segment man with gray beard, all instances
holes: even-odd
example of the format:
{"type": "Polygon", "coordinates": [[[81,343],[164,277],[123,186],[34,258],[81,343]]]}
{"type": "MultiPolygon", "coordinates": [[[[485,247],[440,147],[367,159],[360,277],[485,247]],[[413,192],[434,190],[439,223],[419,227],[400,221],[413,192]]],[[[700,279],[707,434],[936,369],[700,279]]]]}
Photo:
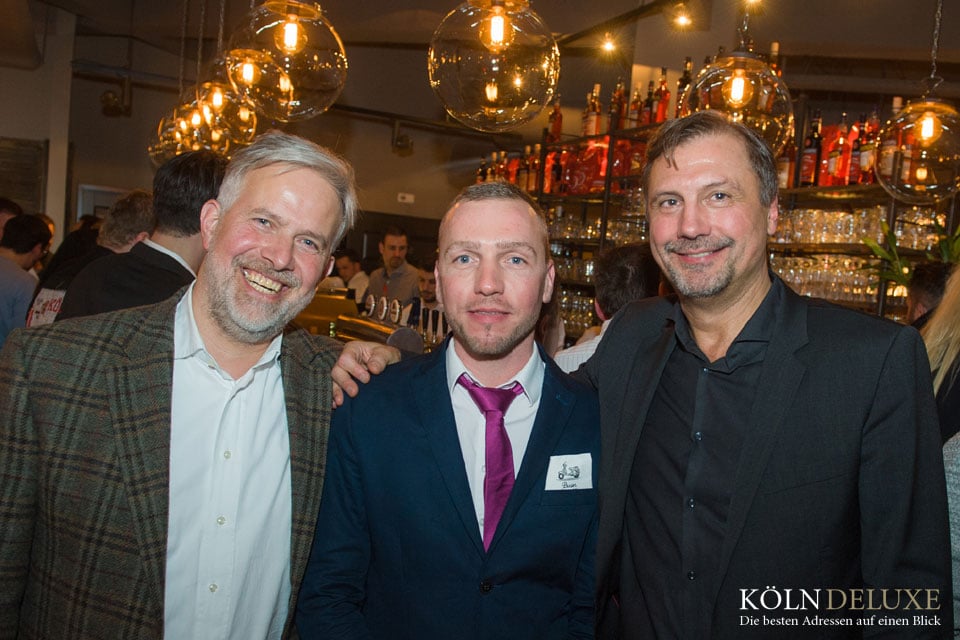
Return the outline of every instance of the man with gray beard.
{"type": "Polygon", "coordinates": [[[5,471],[0,493],[0,638],[283,638],[292,634],[292,606],[308,556],[322,487],[331,400],[330,369],[340,348],[335,341],[284,328],[312,298],[317,284],[333,267],[332,251],[355,220],[357,205],[352,168],[328,150],[297,137],[271,131],[234,156],[217,197],[202,206],[201,233],[207,254],[194,283],[162,303],[12,333],[0,357],[0,468],[5,471]]]}

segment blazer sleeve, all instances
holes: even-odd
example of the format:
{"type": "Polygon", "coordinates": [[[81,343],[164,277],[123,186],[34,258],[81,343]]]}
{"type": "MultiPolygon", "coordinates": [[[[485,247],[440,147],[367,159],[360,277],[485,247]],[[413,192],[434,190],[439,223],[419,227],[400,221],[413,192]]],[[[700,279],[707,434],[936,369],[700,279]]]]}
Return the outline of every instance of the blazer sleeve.
{"type": "Polygon", "coordinates": [[[29,382],[24,373],[21,339],[24,334],[22,330],[11,333],[0,354],[0,476],[0,575],[0,638],[16,638],[18,634],[20,606],[28,579],[37,495],[39,456],[38,440],[29,409],[30,403],[29,382]]]}
{"type": "Polygon", "coordinates": [[[331,426],[324,489],[311,552],[299,595],[295,622],[300,636],[306,638],[337,638],[343,640],[372,640],[361,610],[365,601],[365,586],[371,551],[355,430],[351,428],[352,402],[349,398],[346,403],[335,411],[331,426]]]}
{"type": "MultiPolygon", "coordinates": [[[[895,336],[886,355],[871,408],[862,432],[859,484],[863,581],[866,587],[934,590],[938,593],[942,627],[906,627],[910,637],[940,637],[952,622],[950,571],[950,548],[944,472],[938,421],[926,353],[917,332],[907,326],[895,336]]],[[[903,598],[900,606],[909,605],[909,599],[903,598]]],[[[916,613],[905,609],[901,615],[916,613]]]]}

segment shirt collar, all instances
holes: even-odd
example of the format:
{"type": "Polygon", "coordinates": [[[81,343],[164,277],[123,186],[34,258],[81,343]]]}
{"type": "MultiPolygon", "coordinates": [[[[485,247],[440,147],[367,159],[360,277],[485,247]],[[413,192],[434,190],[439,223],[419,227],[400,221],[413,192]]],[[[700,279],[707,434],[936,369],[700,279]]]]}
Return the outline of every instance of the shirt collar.
{"type": "MultiPolygon", "coordinates": [[[[213,367],[224,377],[232,379],[219,365],[206,349],[198,329],[192,304],[192,293],[196,284],[195,280],[189,286],[176,307],[174,323],[174,360],[184,360],[194,357],[201,359],[204,363],[213,367]]],[[[251,371],[257,370],[270,366],[279,361],[281,351],[282,337],[282,332],[269,345],[255,365],[251,367],[251,371]]]]}
{"type": "Polygon", "coordinates": [[[191,273],[196,278],[196,274],[189,264],[178,254],[167,248],[147,238],[147,239],[142,240],[142,243],[147,246],[172,258],[191,273]]]}
{"type": "MultiPolygon", "coordinates": [[[[498,387],[507,388],[518,382],[523,386],[523,395],[532,406],[539,401],[542,392],[545,364],[535,344],[529,359],[522,369],[510,380],[498,387]]],[[[466,373],[472,380],[476,381],[475,377],[467,368],[457,354],[452,339],[448,341],[445,355],[448,391],[452,394],[457,386],[457,381],[461,374],[466,373]]]]}
{"type": "MultiPolygon", "coordinates": [[[[761,303],[730,346],[725,356],[714,363],[719,369],[731,370],[761,358],[773,335],[775,327],[783,312],[785,294],[783,281],[771,274],[771,286],[761,303]]],[[[683,313],[679,302],[675,302],[672,317],[675,324],[675,334],[678,342],[683,349],[706,361],[708,361],[693,338],[689,324],[683,313]]]]}

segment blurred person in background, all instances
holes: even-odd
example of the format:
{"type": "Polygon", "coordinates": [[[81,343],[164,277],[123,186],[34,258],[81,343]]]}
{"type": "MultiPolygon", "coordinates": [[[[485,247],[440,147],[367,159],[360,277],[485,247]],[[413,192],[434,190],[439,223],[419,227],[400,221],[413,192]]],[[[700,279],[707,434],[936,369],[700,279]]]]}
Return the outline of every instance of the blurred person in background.
{"type": "Polygon", "coordinates": [[[37,282],[33,276],[28,274],[33,265],[49,251],[52,235],[48,227],[39,217],[23,214],[10,218],[5,224],[3,236],[0,240],[0,347],[13,329],[25,326],[26,318],[37,282]]]}
{"type": "Polygon", "coordinates": [[[574,346],[560,351],[555,354],[554,358],[559,367],[566,372],[574,371],[593,354],[609,323],[610,319],[623,306],[631,301],[657,295],[660,279],[660,270],[654,259],[648,246],[640,244],[630,244],[605,250],[598,258],[594,268],[595,310],[602,323],[599,333],[587,341],[579,342],[574,346]]]}
{"type": "Polygon", "coordinates": [[[62,251],[70,249],[68,242],[76,234],[89,234],[92,228],[74,230],[63,242],[55,257],[41,276],[39,287],[28,316],[27,325],[31,327],[53,322],[59,313],[66,290],[78,273],[91,263],[100,258],[129,252],[136,244],[146,239],[155,225],[151,193],[136,189],[118,200],[107,212],[94,237],[94,246],[86,252],[80,251],[72,258],[60,261],[55,260],[62,251]]]}
{"type": "Polygon", "coordinates": [[[931,367],[940,423],[941,436],[944,443],[960,431],[960,385],[957,380],[960,369],[960,269],[954,269],[948,280],[941,300],[921,330],[931,367]]]}

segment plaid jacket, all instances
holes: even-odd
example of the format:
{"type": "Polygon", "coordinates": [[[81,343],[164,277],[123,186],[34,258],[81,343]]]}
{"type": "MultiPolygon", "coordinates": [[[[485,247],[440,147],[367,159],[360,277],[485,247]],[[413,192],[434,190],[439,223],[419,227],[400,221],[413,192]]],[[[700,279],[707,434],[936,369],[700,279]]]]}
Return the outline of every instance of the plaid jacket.
{"type": "MultiPolygon", "coordinates": [[[[168,502],[169,437],[173,356],[173,316],[180,294],[162,303],[15,332],[0,352],[0,638],[98,639],[113,638],[162,638],[168,502]]],[[[281,362],[290,437],[292,481],[291,599],[285,637],[296,636],[291,622],[300,582],[310,550],[323,482],[331,401],[330,369],[339,351],[334,341],[288,330],[282,343],[281,362]]]]}

